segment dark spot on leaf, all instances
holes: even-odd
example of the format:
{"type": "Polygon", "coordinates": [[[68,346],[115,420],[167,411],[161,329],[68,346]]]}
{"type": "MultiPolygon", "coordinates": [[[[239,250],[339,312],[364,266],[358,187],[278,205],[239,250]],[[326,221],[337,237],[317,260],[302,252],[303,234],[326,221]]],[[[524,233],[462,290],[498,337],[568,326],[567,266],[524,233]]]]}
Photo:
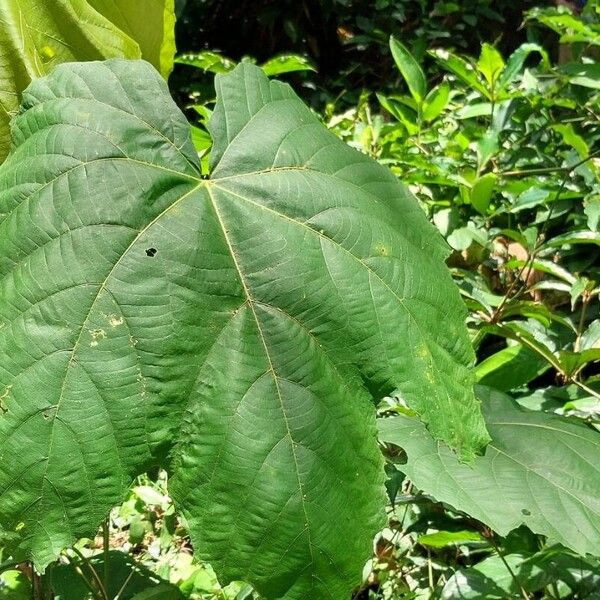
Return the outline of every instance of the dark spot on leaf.
{"type": "Polygon", "coordinates": [[[526,516],[530,516],[531,514],[531,512],[527,509],[521,509],[521,513],[526,516]]]}
{"type": "Polygon", "coordinates": [[[149,248],[145,250],[146,254],[146,255],[150,257],[154,257],[157,253],[157,249],[155,248],[149,248]]]}

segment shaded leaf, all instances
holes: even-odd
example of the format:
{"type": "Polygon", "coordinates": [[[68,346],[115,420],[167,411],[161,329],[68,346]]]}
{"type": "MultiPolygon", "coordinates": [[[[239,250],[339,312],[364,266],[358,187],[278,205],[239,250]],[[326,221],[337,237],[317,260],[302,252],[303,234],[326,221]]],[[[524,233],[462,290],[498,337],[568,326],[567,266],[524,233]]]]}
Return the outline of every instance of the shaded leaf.
{"type": "Polygon", "coordinates": [[[600,450],[600,435],[586,426],[560,417],[521,409],[506,395],[480,387],[485,419],[492,438],[484,456],[476,458],[472,467],[460,463],[442,443],[435,442],[417,420],[403,415],[379,421],[380,440],[403,447],[409,457],[403,468],[408,478],[423,491],[482,521],[503,536],[523,523],[533,531],[544,535],[582,554],[597,552],[600,542],[600,483],[597,458],[600,450]]]}
{"type": "Polygon", "coordinates": [[[600,569],[596,561],[574,556],[559,549],[540,552],[532,556],[517,554],[511,554],[502,557],[493,555],[471,567],[459,570],[451,576],[441,592],[440,597],[444,600],[479,600],[515,598],[523,597],[521,589],[529,593],[534,593],[559,580],[565,581],[571,590],[583,599],[600,581],[600,569]]]}
{"type": "MultiPolygon", "coordinates": [[[[184,596],[177,587],[161,580],[157,575],[122,552],[114,550],[109,552],[109,586],[107,591],[110,598],[115,598],[122,589],[121,600],[130,600],[144,598],[156,598],[156,600],[183,600],[184,596]]],[[[89,596],[89,590],[84,581],[77,573],[77,569],[81,569],[89,581],[93,581],[90,565],[97,573],[102,573],[104,569],[104,556],[99,554],[89,558],[89,565],[84,563],[76,567],[72,564],[63,564],[53,565],[49,570],[49,583],[53,591],[62,600],[87,600],[89,596]]]]}

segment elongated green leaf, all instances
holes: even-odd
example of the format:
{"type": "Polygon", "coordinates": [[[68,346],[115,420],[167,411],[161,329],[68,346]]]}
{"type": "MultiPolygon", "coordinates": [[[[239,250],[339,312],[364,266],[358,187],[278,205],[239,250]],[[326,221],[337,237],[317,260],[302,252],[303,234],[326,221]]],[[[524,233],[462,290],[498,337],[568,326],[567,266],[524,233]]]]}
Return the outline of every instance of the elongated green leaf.
{"type": "Polygon", "coordinates": [[[476,531],[438,531],[440,532],[426,534],[419,536],[417,540],[419,544],[434,548],[441,548],[454,545],[474,543],[480,544],[485,542],[484,538],[476,531]]]}
{"type": "Polygon", "coordinates": [[[559,580],[566,583],[572,591],[582,598],[592,598],[588,594],[597,588],[600,581],[600,566],[595,559],[586,560],[582,557],[573,555],[558,548],[543,551],[531,556],[526,556],[519,554],[511,554],[504,556],[492,555],[474,566],[459,570],[451,576],[443,588],[439,597],[443,600],[503,600],[522,597],[522,590],[532,594],[559,580]]]}
{"type": "Polygon", "coordinates": [[[525,43],[515,50],[508,59],[505,66],[498,79],[498,84],[500,88],[504,88],[512,82],[521,71],[526,60],[533,52],[539,53],[544,64],[549,64],[549,58],[545,49],[537,44],[531,43],[525,43]]]}
{"type": "MultiPolygon", "coordinates": [[[[123,593],[120,597],[125,599],[142,598],[157,600],[183,600],[184,596],[177,587],[160,580],[155,574],[122,552],[114,550],[108,554],[108,564],[110,576],[107,592],[109,598],[115,598],[122,589],[123,593]]],[[[89,590],[84,581],[78,574],[74,564],[60,564],[51,566],[48,572],[49,578],[49,585],[60,600],[89,600],[90,596],[89,590]]],[[[90,558],[89,565],[83,564],[77,568],[81,570],[88,580],[94,580],[90,566],[98,573],[102,573],[104,568],[104,557],[100,554],[90,558]]]]}
{"type": "Polygon", "coordinates": [[[600,545],[600,482],[598,460],[600,449],[600,435],[586,426],[559,417],[520,409],[507,395],[480,388],[484,414],[492,439],[484,456],[476,458],[473,467],[460,464],[444,444],[436,443],[417,420],[404,416],[379,420],[380,440],[401,446],[408,454],[408,464],[403,466],[403,472],[422,490],[487,524],[502,535],[522,524],[578,552],[596,554],[600,545]]]}
{"type": "Polygon", "coordinates": [[[178,56],[174,62],[194,67],[206,71],[217,74],[226,73],[230,71],[234,68],[236,63],[232,60],[216,52],[208,51],[197,53],[189,53],[178,56]]]}
{"type": "Polygon", "coordinates": [[[561,247],[565,245],[576,244],[591,244],[600,245],[600,232],[586,230],[581,231],[573,231],[553,237],[544,244],[544,248],[548,248],[561,247]]]}
{"type": "Polygon", "coordinates": [[[435,49],[429,52],[439,63],[442,67],[455,75],[462,81],[474,89],[487,98],[489,98],[489,92],[479,78],[476,70],[471,64],[461,57],[442,49],[435,49]]]}
{"type": "Polygon", "coordinates": [[[303,56],[295,54],[286,54],[272,58],[261,65],[262,70],[270,77],[291,72],[306,71],[315,71],[315,68],[307,58],[303,56]]]}
{"type": "Polygon", "coordinates": [[[166,75],[170,71],[168,55],[174,50],[173,31],[174,22],[172,0],[30,0],[0,0],[0,162],[7,156],[10,146],[9,120],[18,110],[22,92],[32,80],[49,72],[59,63],[77,60],[95,60],[118,57],[139,58],[143,55],[166,75]],[[161,48],[161,40],[168,42],[161,48]],[[110,18],[116,18],[114,25],[110,18]]]}
{"type": "Polygon", "coordinates": [[[585,159],[589,156],[590,152],[588,145],[584,138],[575,131],[572,124],[556,124],[552,125],[552,129],[558,132],[563,139],[564,143],[575,149],[581,159],[585,159]]]}
{"type": "Polygon", "coordinates": [[[445,81],[430,91],[424,99],[423,112],[423,119],[426,121],[434,120],[446,107],[449,101],[450,87],[448,83],[445,81]]]}
{"type": "Polygon", "coordinates": [[[378,100],[383,108],[386,110],[400,122],[404,125],[409,135],[414,135],[419,131],[419,127],[417,123],[417,112],[404,104],[384,96],[381,94],[376,94],[378,100]]]}
{"type": "Polygon", "coordinates": [[[497,177],[494,173],[488,173],[478,178],[474,183],[470,193],[471,204],[480,214],[485,215],[487,212],[492,196],[497,177]]]}
{"type": "Polygon", "coordinates": [[[270,82],[259,68],[245,63],[216,80],[217,102],[209,127],[213,138],[211,180],[201,178],[187,122],[168,96],[165,84],[146,62],[118,61],[65,64],[27,90],[22,111],[14,123],[14,150],[0,172],[0,387],[6,412],[0,419],[0,524],[22,535],[21,545],[42,568],[78,536],[89,535],[136,474],[171,451],[171,493],[186,516],[197,555],[212,562],[222,581],[244,578],[268,598],[347,598],[370,552],[372,537],[382,523],[383,473],[371,399],[398,390],[429,425],[431,432],[458,447],[467,459],[488,439],[471,387],[473,356],[464,325],[464,311],[443,260],[448,250],[411,195],[389,171],[338,141],[284,83],[270,82]],[[348,535],[340,540],[340,523],[348,535]]]}
{"type": "Polygon", "coordinates": [[[421,104],[427,92],[427,83],[422,69],[408,49],[400,42],[392,36],[390,39],[390,49],[395,62],[399,70],[406,82],[410,92],[416,103],[421,104]]]}
{"type": "Polygon", "coordinates": [[[558,66],[558,71],[566,76],[571,84],[596,90],[600,89],[600,64],[595,62],[591,63],[573,62],[558,66]]]}
{"type": "Polygon", "coordinates": [[[478,383],[499,389],[503,391],[508,391],[529,382],[550,368],[548,362],[538,354],[519,343],[502,349],[484,360],[477,366],[476,375],[478,383]]]}
{"type": "Polygon", "coordinates": [[[494,90],[498,79],[505,65],[503,58],[496,48],[487,43],[482,43],[481,52],[477,65],[477,69],[483,76],[487,82],[490,90],[494,90]]]}

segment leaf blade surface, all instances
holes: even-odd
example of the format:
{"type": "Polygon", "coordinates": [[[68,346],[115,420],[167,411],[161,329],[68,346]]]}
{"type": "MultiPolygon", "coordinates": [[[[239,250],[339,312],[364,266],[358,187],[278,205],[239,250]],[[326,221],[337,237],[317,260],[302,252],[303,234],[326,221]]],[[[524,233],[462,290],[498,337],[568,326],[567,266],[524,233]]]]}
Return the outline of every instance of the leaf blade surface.
{"type": "Polygon", "coordinates": [[[476,458],[472,467],[460,464],[442,444],[433,441],[421,425],[414,419],[402,416],[379,421],[380,440],[402,446],[408,454],[408,464],[403,467],[408,477],[425,492],[484,522],[503,536],[523,523],[537,533],[545,535],[582,554],[596,552],[600,542],[599,516],[600,512],[597,457],[600,444],[597,433],[584,425],[564,418],[519,408],[507,395],[480,387],[485,418],[492,438],[484,456],[476,458]]]}
{"type": "Polygon", "coordinates": [[[410,196],[391,174],[329,134],[286,85],[269,81],[257,67],[243,65],[217,81],[218,101],[211,127],[214,142],[212,180],[201,178],[187,122],[170,99],[164,83],[146,62],[118,61],[65,64],[29,88],[13,128],[14,151],[0,172],[0,284],[1,288],[0,383],[7,411],[1,420],[0,515],[3,526],[21,531],[23,547],[42,568],[75,539],[90,534],[136,475],[157,462],[170,468],[172,496],[188,519],[197,554],[212,561],[222,579],[248,579],[267,597],[314,598],[349,595],[371,550],[371,539],[381,524],[383,478],[370,396],[400,388],[434,431],[470,456],[487,438],[470,391],[472,354],[463,325],[464,312],[442,260],[447,250],[410,196]],[[423,283],[416,263],[440,275],[435,289],[423,283]],[[441,312],[452,334],[449,345],[438,332],[441,312]],[[338,523],[354,533],[341,545],[338,523]],[[392,318],[404,340],[386,330],[392,318]],[[436,413],[453,406],[448,424],[436,413]],[[426,325],[437,314],[435,331],[426,325]],[[415,343],[416,359],[406,348],[415,343]]]}

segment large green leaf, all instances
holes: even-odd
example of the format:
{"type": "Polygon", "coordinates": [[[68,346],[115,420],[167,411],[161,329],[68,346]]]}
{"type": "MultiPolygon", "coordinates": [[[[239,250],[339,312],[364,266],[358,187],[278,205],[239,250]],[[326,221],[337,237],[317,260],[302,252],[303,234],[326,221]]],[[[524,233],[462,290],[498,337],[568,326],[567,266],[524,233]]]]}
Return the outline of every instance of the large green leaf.
{"type": "Polygon", "coordinates": [[[488,438],[471,387],[472,352],[464,326],[464,311],[443,261],[447,248],[410,195],[389,171],[336,139],[284,83],[270,82],[260,69],[246,63],[216,80],[218,101],[210,124],[213,141],[211,180],[201,178],[187,122],[168,96],[166,86],[146,62],[116,61],[63,65],[27,89],[23,109],[13,125],[14,150],[0,171],[0,385],[6,412],[0,419],[0,525],[22,533],[22,545],[42,568],[78,536],[89,535],[136,474],[171,451],[171,494],[187,519],[197,555],[212,562],[222,580],[249,580],[268,598],[347,598],[370,551],[384,502],[382,460],[377,447],[372,398],[398,390],[430,426],[431,431],[471,456],[488,438]]]}
{"type": "Polygon", "coordinates": [[[141,57],[151,63],[166,79],[172,71],[175,53],[175,15],[174,0],[88,0],[89,4],[138,44],[141,52],[141,57]]]}
{"type": "Polygon", "coordinates": [[[169,72],[174,51],[173,32],[174,22],[172,0],[30,0],[0,0],[0,163],[6,156],[10,147],[9,120],[18,110],[22,92],[32,80],[49,72],[56,64],[76,60],[94,60],[119,57],[138,58],[142,56],[151,62],[165,74],[169,72]]]}
{"type": "Polygon", "coordinates": [[[507,395],[481,388],[484,415],[492,439],[484,456],[476,458],[472,466],[461,464],[443,444],[436,442],[416,419],[403,416],[380,420],[380,440],[401,446],[408,454],[408,464],[403,466],[403,471],[423,491],[482,521],[503,535],[522,524],[581,553],[597,554],[600,547],[600,482],[598,460],[600,453],[600,435],[585,425],[552,415],[520,409],[507,395]]]}

